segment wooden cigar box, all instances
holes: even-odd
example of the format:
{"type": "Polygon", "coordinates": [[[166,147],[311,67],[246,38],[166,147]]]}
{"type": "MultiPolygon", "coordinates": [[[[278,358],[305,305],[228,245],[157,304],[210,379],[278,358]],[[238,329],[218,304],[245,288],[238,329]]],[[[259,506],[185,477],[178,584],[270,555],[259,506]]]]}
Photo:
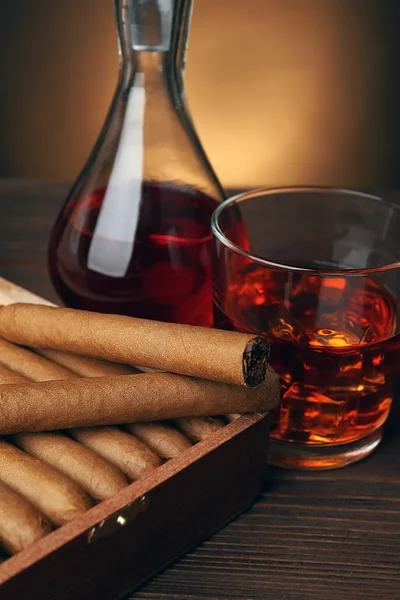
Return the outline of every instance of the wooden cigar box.
{"type": "MultiPolygon", "coordinates": [[[[265,465],[269,427],[268,417],[260,414],[243,415],[214,434],[130,485],[113,497],[97,505],[81,516],[51,533],[46,537],[0,564],[0,600],[20,600],[28,595],[31,600],[91,600],[110,600],[121,597],[135,589],[248,508],[256,497],[265,465]]],[[[0,304],[21,301],[39,303],[48,303],[42,299],[0,278],[0,304]]]]}

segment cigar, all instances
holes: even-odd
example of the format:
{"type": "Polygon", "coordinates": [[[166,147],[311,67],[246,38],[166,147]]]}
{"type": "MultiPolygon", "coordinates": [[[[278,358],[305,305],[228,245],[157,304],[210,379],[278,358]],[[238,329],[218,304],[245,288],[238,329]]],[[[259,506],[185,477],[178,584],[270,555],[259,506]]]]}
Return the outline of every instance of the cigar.
{"type": "MultiPolygon", "coordinates": [[[[24,376],[34,382],[76,378],[78,374],[84,377],[90,377],[123,374],[139,372],[131,367],[71,354],[60,351],[43,349],[44,357],[0,338],[0,367],[2,362],[11,368],[16,368],[23,377],[15,379],[15,374],[8,373],[12,378],[11,382],[25,382],[24,376]],[[70,371],[71,367],[74,372],[70,371]]],[[[144,423],[137,427],[140,435],[136,436],[151,449],[156,451],[163,458],[167,459],[175,456],[191,445],[189,439],[172,427],[166,424],[160,424],[144,423]]],[[[50,438],[50,434],[31,434],[40,436],[36,441],[34,437],[30,448],[34,447],[46,450],[48,445],[49,457],[58,459],[54,441],[60,438],[50,438]]],[[[67,465],[73,464],[68,449],[74,454],[73,449],[66,439],[64,442],[66,447],[62,453],[67,465]]],[[[139,443],[136,453],[138,463],[144,454],[139,443]]],[[[92,436],[101,436],[101,432],[97,431],[92,436]]],[[[97,499],[101,489],[96,495],[89,494],[97,499]]],[[[129,431],[134,434],[133,427],[129,431]]]]}
{"type": "Polygon", "coordinates": [[[7,384],[22,383],[26,383],[26,378],[20,374],[16,373],[12,370],[6,366],[0,364],[0,385],[7,384]]]}
{"type": "Polygon", "coordinates": [[[190,440],[182,433],[169,425],[161,422],[153,423],[131,423],[127,425],[127,430],[149,446],[156,453],[163,458],[168,460],[180,454],[192,446],[190,440]]]}
{"type": "Polygon", "coordinates": [[[32,347],[56,349],[121,363],[158,369],[199,378],[252,387],[259,385],[265,378],[269,354],[269,343],[263,338],[243,333],[170,323],[164,323],[124,316],[103,314],[70,309],[21,303],[0,307],[0,335],[12,342],[32,347]]]}
{"type": "MultiPolygon", "coordinates": [[[[180,454],[192,445],[189,439],[179,431],[168,424],[164,423],[142,423],[134,424],[132,423],[127,426],[127,430],[133,435],[140,440],[163,459],[170,459],[180,454]]],[[[114,363],[108,361],[90,358],[57,350],[33,348],[34,351],[45,357],[83,377],[99,377],[109,375],[122,375],[127,374],[140,373],[140,371],[131,366],[114,363]]]]}
{"type": "Polygon", "coordinates": [[[98,501],[102,501],[114,495],[129,484],[119,469],[92,450],[59,432],[43,432],[41,433],[21,433],[14,436],[13,441],[19,448],[43,462],[50,465],[68,476],[80,486],[89,496],[98,501]]]}
{"type": "Polygon", "coordinates": [[[212,417],[188,417],[186,418],[180,418],[175,420],[176,424],[181,431],[186,434],[193,443],[197,443],[205,439],[209,436],[215,433],[225,426],[225,423],[220,419],[212,417]]]}
{"type": "Polygon", "coordinates": [[[105,360],[97,359],[58,350],[54,350],[47,348],[31,348],[34,352],[48,359],[53,364],[62,365],[71,375],[71,372],[82,377],[98,377],[110,375],[119,375],[139,373],[141,372],[133,367],[134,366],[113,363],[105,360]]]}
{"type": "Polygon", "coordinates": [[[0,385],[0,434],[21,432],[64,429],[74,427],[81,427],[165,420],[190,416],[214,416],[228,413],[265,412],[275,407],[279,400],[279,378],[269,366],[265,383],[255,388],[248,388],[244,386],[234,386],[166,373],[150,373],[86,379],[82,378],[38,383],[21,383],[0,385]]]}
{"type": "MultiPolygon", "coordinates": [[[[180,418],[181,432],[165,423],[132,423],[127,426],[127,430],[145,443],[160,456],[165,459],[170,459],[178,455],[192,445],[190,439],[184,435],[181,431],[192,432],[191,440],[199,441],[210,428],[208,418],[197,417],[194,426],[190,418],[180,418]],[[203,435],[199,437],[200,427],[203,435]]],[[[83,377],[97,377],[105,375],[113,375],[135,373],[140,373],[141,371],[133,367],[60,351],[49,349],[33,348],[34,351],[83,377]]]]}
{"type": "Polygon", "coordinates": [[[0,440],[0,481],[12,488],[28,500],[55,525],[59,526],[71,520],[76,516],[85,512],[92,506],[91,500],[74,481],[59,471],[26,453],[7,442],[0,440]]]}
{"type": "Polygon", "coordinates": [[[153,470],[162,464],[160,457],[152,452],[149,447],[132,435],[115,427],[97,427],[93,428],[76,428],[71,431],[74,439],[89,448],[108,461],[120,469],[123,474],[131,481],[136,481],[143,473],[153,470]]]}
{"type": "Polygon", "coordinates": [[[67,369],[43,357],[37,355],[29,350],[11,343],[0,337],[0,364],[10,369],[16,373],[32,381],[44,381],[74,378],[77,376],[67,369]]]}
{"type": "MultiPolygon", "coordinates": [[[[107,464],[105,460],[89,449],[59,433],[35,433],[17,434],[14,441],[25,451],[55,467],[73,479],[91,496],[97,500],[102,500],[114,494],[118,487],[125,483],[122,473],[115,473],[116,469],[112,464],[107,464]]],[[[19,370],[17,376],[6,368],[5,374],[12,379],[9,383],[26,382],[27,378],[37,382],[64,379],[78,378],[78,375],[44,357],[39,356],[31,351],[15,345],[0,338],[0,360],[19,370]]],[[[79,370],[83,375],[96,373],[96,375],[126,373],[130,371],[122,365],[80,357],[52,350],[66,364],[70,364],[79,370]]],[[[111,453],[118,458],[110,462],[117,463],[120,455],[124,467],[123,452],[129,446],[130,460],[136,467],[135,473],[141,468],[162,464],[159,457],[154,456],[150,448],[130,435],[122,451],[111,453]]],[[[98,428],[88,431],[86,436],[94,445],[98,442],[102,448],[108,445],[111,452],[118,442],[129,436],[114,427],[107,427],[107,436],[98,428]]],[[[170,427],[165,427],[162,440],[171,436],[174,440],[178,433],[170,427]]],[[[155,442],[161,442],[155,431],[151,429],[147,435],[155,442]]],[[[151,424],[143,424],[144,429],[151,427],[151,424]]],[[[78,441],[83,441],[77,437],[78,441]]]]}
{"type": "Polygon", "coordinates": [[[36,508],[22,496],[10,487],[0,481],[0,546],[10,554],[15,554],[27,547],[51,532],[51,526],[36,508]]]}

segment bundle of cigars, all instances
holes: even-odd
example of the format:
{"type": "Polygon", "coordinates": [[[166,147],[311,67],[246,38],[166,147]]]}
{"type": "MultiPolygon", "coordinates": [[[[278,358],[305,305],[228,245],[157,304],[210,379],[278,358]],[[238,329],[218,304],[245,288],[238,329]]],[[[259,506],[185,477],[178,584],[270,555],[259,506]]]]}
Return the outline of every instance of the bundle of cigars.
{"type": "Polygon", "coordinates": [[[151,321],[37,304],[15,303],[0,307],[0,547],[7,555],[14,554],[88,510],[95,504],[112,496],[145,473],[184,452],[243,413],[270,412],[279,402],[279,378],[268,364],[269,344],[264,338],[242,333],[151,321]]]}

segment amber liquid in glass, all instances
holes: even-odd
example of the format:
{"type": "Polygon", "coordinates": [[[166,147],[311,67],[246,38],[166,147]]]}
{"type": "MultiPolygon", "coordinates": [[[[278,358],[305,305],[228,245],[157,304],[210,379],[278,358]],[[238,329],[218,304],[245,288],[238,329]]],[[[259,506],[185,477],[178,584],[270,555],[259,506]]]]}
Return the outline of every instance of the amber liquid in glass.
{"type": "Polygon", "coordinates": [[[61,300],[70,307],[102,312],[122,314],[145,318],[207,326],[212,326],[211,239],[210,222],[211,214],[217,205],[216,201],[196,190],[165,184],[145,182],[142,187],[139,215],[136,229],[132,223],[132,240],[123,240],[112,237],[101,238],[101,257],[95,256],[94,236],[106,189],[100,189],[89,195],[71,199],[61,214],[53,230],[49,251],[50,275],[61,300]],[[102,269],[101,260],[107,264],[107,268],[102,269]],[[115,273],[110,268],[110,264],[115,266],[115,273]]]}
{"type": "Polygon", "coordinates": [[[225,291],[224,298],[216,298],[215,318],[217,327],[263,333],[272,344],[271,364],[282,377],[282,402],[273,416],[271,436],[279,440],[304,444],[342,444],[364,437],[379,427],[385,420],[390,409],[397,367],[400,356],[400,335],[394,336],[396,322],[397,300],[388,291],[372,280],[354,277],[336,277],[326,278],[295,274],[287,299],[283,290],[288,288],[287,274],[258,267],[253,265],[238,274],[225,291]]]}

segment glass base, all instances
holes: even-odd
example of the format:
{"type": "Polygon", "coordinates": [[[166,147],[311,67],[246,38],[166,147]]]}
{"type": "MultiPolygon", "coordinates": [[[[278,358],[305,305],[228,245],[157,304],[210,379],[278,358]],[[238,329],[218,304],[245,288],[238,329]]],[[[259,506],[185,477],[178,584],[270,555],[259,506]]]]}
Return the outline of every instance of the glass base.
{"type": "Polygon", "coordinates": [[[383,436],[383,426],[380,427],[365,437],[351,443],[338,445],[305,445],[281,441],[270,437],[268,464],[275,466],[305,470],[319,470],[339,468],[356,462],[369,455],[379,444],[383,436]]]}

